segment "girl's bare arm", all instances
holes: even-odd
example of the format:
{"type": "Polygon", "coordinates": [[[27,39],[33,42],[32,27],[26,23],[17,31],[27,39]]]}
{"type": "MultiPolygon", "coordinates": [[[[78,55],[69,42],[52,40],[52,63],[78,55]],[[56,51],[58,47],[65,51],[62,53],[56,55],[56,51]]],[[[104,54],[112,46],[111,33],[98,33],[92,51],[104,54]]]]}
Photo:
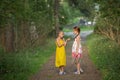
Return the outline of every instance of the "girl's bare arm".
{"type": "Polygon", "coordinates": [[[76,53],[78,53],[79,48],[80,44],[80,37],[79,35],[76,39],[77,43],[76,53]]]}
{"type": "Polygon", "coordinates": [[[64,41],[64,46],[66,46],[68,41],[71,39],[69,38],[65,40],[64,41]]]}
{"type": "Polygon", "coordinates": [[[66,43],[65,39],[63,39],[64,41],[64,46],[66,46],[67,42],[66,43]]]}

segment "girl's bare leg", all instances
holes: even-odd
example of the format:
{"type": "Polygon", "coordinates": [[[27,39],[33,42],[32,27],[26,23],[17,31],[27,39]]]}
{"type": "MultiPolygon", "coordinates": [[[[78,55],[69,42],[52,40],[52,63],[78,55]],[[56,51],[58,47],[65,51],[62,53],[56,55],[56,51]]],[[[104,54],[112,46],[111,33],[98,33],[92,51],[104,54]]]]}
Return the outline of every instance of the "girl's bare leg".
{"type": "Polygon", "coordinates": [[[64,72],[64,66],[61,67],[62,72],[64,72]]]}
{"type": "Polygon", "coordinates": [[[62,69],[60,65],[59,70],[59,72],[62,72],[62,69]]]}
{"type": "Polygon", "coordinates": [[[60,66],[59,68],[60,72],[64,72],[64,66],[60,66]]]}
{"type": "Polygon", "coordinates": [[[77,61],[76,65],[78,74],[80,74],[80,66],[79,59],[77,59],[77,61]]]}
{"type": "Polygon", "coordinates": [[[80,63],[77,63],[77,70],[80,75],[80,63]]]}
{"type": "Polygon", "coordinates": [[[59,73],[60,75],[65,74],[64,70],[64,66],[60,66],[59,68],[60,72],[59,73]]]}

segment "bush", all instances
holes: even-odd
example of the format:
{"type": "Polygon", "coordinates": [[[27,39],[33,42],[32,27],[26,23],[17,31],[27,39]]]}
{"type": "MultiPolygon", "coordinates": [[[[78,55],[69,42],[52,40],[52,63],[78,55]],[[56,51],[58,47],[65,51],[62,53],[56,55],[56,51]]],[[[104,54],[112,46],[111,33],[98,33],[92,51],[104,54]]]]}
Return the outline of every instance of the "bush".
{"type": "Polygon", "coordinates": [[[90,54],[91,59],[92,59],[95,64],[101,71],[103,76],[103,80],[119,80],[120,78],[120,47],[116,42],[112,41],[111,41],[107,38],[103,36],[95,34],[93,34],[89,36],[87,40],[87,43],[90,54]]]}
{"type": "Polygon", "coordinates": [[[26,50],[14,53],[4,53],[2,49],[0,51],[0,80],[28,80],[29,77],[41,68],[41,67],[49,58],[54,52],[55,51],[55,47],[54,40],[49,40],[48,44],[47,44],[43,46],[37,47],[33,49],[26,49],[26,50]]]}

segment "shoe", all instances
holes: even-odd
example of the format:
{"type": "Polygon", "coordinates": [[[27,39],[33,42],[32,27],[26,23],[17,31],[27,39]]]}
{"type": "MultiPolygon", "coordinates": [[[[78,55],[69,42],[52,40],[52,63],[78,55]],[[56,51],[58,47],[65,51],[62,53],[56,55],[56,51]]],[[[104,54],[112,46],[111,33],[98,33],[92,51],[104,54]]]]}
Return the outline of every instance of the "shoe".
{"type": "Polygon", "coordinates": [[[82,72],[84,72],[83,69],[80,68],[80,72],[84,73],[82,72]]]}
{"type": "Polygon", "coordinates": [[[59,75],[63,75],[63,72],[59,72],[59,75]]]}
{"type": "Polygon", "coordinates": [[[75,72],[73,73],[75,74],[79,74],[81,73],[77,71],[75,72]]]}
{"type": "Polygon", "coordinates": [[[65,72],[59,72],[59,75],[65,75],[67,73],[65,72]]]}
{"type": "Polygon", "coordinates": [[[66,73],[67,72],[63,72],[64,76],[66,73]]]}

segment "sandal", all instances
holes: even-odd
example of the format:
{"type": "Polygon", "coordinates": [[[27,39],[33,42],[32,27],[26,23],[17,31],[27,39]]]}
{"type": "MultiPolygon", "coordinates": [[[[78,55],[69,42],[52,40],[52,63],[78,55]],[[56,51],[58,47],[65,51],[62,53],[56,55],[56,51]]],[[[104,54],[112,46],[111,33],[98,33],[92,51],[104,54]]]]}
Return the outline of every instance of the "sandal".
{"type": "Polygon", "coordinates": [[[65,75],[67,73],[65,72],[59,72],[59,75],[65,75]]]}
{"type": "Polygon", "coordinates": [[[83,69],[80,68],[80,72],[83,73],[84,72],[83,69]]]}
{"type": "Polygon", "coordinates": [[[77,71],[75,72],[73,73],[75,74],[79,74],[81,73],[77,71]]]}

